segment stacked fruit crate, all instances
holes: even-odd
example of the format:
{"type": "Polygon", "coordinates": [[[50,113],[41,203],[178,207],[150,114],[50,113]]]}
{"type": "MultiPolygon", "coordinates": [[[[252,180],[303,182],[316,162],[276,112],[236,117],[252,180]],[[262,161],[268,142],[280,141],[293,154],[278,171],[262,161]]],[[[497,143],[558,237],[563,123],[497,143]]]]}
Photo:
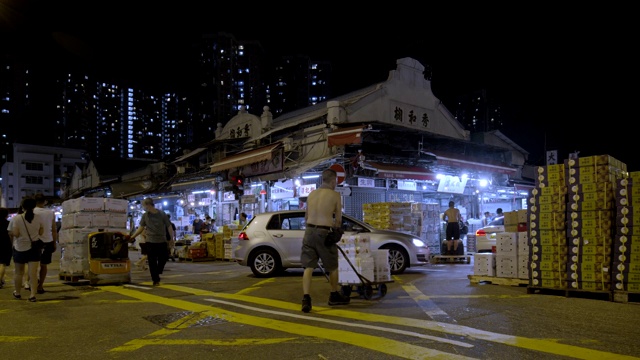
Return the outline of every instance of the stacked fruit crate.
{"type": "Polygon", "coordinates": [[[613,241],[615,230],[614,191],[617,181],[627,176],[626,165],[607,154],[587,157],[567,159],[563,163],[538,168],[538,177],[535,188],[531,191],[528,213],[529,217],[530,261],[530,286],[534,287],[596,292],[610,292],[612,279],[613,241]]]}
{"type": "Polygon", "coordinates": [[[625,165],[609,155],[600,155],[574,159],[565,160],[567,186],[569,187],[568,208],[569,221],[567,231],[569,254],[567,268],[569,288],[592,291],[611,291],[611,276],[610,270],[611,266],[612,243],[614,231],[613,222],[613,188],[616,180],[624,175],[625,165]]]}
{"type": "Polygon", "coordinates": [[[621,295],[626,295],[630,293],[640,294],[640,172],[631,172],[628,177],[616,181],[615,202],[615,209],[616,215],[615,219],[616,231],[614,238],[612,276],[612,284],[613,290],[621,295]]]}
{"type": "Polygon", "coordinates": [[[530,262],[530,273],[529,282],[530,286],[550,288],[566,288],[566,267],[567,257],[566,234],[566,203],[567,191],[565,179],[565,164],[555,164],[537,167],[536,185],[530,192],[527,211],[529,220],[528,230],[530,262]]]}

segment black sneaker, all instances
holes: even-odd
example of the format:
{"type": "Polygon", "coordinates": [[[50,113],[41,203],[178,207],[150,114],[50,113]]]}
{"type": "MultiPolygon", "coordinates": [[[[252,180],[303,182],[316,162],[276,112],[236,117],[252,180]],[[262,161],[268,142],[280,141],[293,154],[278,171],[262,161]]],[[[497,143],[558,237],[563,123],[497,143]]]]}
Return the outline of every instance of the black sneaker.
{"type": "Polygon", "coordinates": [[[303,297],[302,304],[302,310],[304,313],[308,313],[311,311],[312,307],[311,299],[310,296],[306,295],[303,297]]]}
{"type": "Polygon", "coordinates": [[[346,296],[339,292],[331,292],[328,303],[328,305],[332,306],[335,305],[345,305],[350,303],[350,297],[346,296]]]}

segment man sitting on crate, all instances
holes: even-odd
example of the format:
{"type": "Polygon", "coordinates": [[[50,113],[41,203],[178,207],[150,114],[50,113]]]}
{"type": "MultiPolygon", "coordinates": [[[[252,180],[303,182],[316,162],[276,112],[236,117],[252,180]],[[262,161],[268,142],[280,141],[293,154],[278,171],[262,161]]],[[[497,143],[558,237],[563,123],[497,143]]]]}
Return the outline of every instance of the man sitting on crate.
{"type": "Polygon", "coordinates": [[[152,198],[146,198],[141,202],[145,212],[142,216],[138,229],[132,235],[130,239],[131,242],[144,231],[146,230],[146,236],[148,263],[151,276],[154,286],[160,285],[160,276],[168,259],[168,255],[167,246],[168,246],[166,232],[168,231],[171,238],[175,237],[174,231],[169,218],[164,212],[156,209],[152,198]]]}
{"type": "Polygon", "coordinates": [[[322,260],[323,267],[329,272],[329,279],[331,291],[328,303],[331,306],[349,304],[350,298],[339,292],[338,275],[338,250],[335,244],[326,245],[325,240],[332,227],[342,226],[342,214],[341,195],[335,191],[337,180],[337,172],[331,169],[327,169],[322,172],[322,185],[317,189],[311,192],[308,197],[305,218],[306,227],[302,245],[301,262],[304,268],[303,279],[303,290],[302,311],[308,313],[312,308],[310,292],[313,271],[318,265],[318,259],[322,260]]]}

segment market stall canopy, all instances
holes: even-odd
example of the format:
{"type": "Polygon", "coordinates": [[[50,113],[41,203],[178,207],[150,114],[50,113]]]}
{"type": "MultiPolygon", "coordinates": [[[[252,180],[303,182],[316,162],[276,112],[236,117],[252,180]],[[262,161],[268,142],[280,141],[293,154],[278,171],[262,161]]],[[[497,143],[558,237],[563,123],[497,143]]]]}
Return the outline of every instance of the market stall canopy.
{"type": "Polygon", "coordinates": [[[206,148],[198,148],[186,154],[179,157],[171,163],[177,163],[186,160],[191,157],[199,154],[208,149],[206,148]]]}
{"type": "Polygon", "coordinates": [[[367,162],[368,166],[375,168],[378,172],[378,177],[385,178],[396,179],[419,180],[426,180],[437,181],[436,174],[424,168],[401,165],[393,164],[388,164],[372,162],[367,162]]]}
{"type": "Polygon", "coordinates": [[[114,198],[123,198],[144,193],[150,190],[154,187],[154,183],[149,180],[141,180],[137,181],[129,181],[117,183],[110,184],[111,191],[114,198]]]}
{"type": "Polygon", "coordinates": [[[171,184],[171,191],[188,191],[203,190],[207,190],[212,189],[216,180],[215,176],[210,178],[195,180],[176,183],[171,184]]]}
{"type": "Polygon", "coordinates": [[[210,172],[214,173],[236,167],[240,167],[262,161],[267,161],[272,159],[274,155],[274,151],[283,145],[279,142],[263,147],[243,152],[230,156],[223,160],[212,165],[210,172]]]}
{"type": "Polygon", "coordinates": [[[438,165],[446,165],[460,168],[497,173],[508,174],[514,174],[518,170],[503,163],[487,162],[479,162],[472,158],[459,155],[452,155],[439,153],[435,153],[438,165]]]}
{"type": "Polygon", "coordinates": [[[258,181],[272,181],[284,179],[291,179],[300,176],[311,169],[318,168],[318,171],[321,172],[329,167],[329,163],[335,159],[335,155],[330,155],[332,156],[323,157],[319,159],[310,159],[303,161],[293,161],[285,163],[285,171],[257,176],[258,181]]]}
{"type": "Polygon", "coordinates": [[[336,146],[354,144],[362,144],[362,133],[365,127],[366,126],[360,126],[352,127],[334,130],[334,131],[328,134],[327,138],[329,147],[336,146]]]}

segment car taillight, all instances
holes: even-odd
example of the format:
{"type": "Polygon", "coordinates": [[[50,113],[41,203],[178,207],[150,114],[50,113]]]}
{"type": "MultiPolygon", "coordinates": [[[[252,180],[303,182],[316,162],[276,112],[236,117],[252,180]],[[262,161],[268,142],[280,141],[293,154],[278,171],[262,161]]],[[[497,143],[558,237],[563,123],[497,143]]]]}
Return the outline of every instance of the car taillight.
{"type": "Polygon", "coordinates": [[[249,238],[245,232],[241,232],[238,236],[238,239],[241,240],[249,240],[249,238]]]}
{"type": "Polygon", "coordinates": [[[486,236],[486,232],[484,230],[480,229],[478,229],[475,234],[476,234],[476,237],[481,236],[486,236]]]}

